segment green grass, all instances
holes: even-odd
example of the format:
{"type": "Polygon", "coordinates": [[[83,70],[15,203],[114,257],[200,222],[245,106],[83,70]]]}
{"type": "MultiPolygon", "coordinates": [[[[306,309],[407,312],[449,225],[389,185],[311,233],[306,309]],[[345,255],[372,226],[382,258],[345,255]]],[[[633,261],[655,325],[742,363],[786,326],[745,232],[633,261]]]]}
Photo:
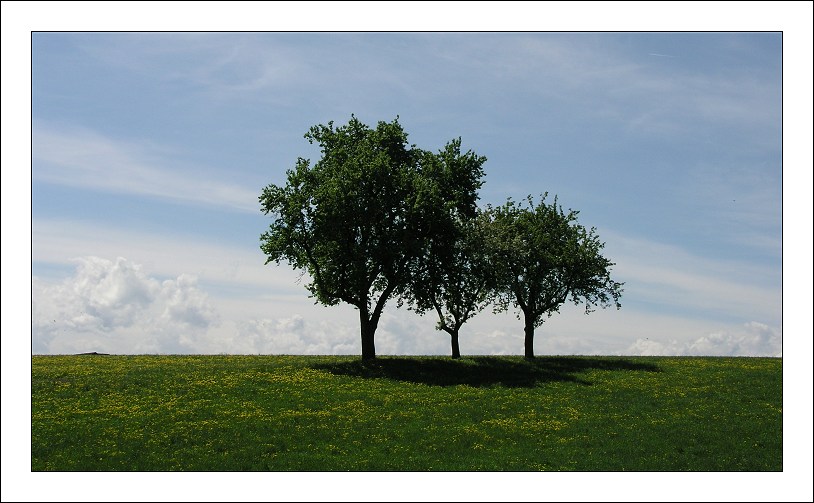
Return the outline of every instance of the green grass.
{"type": "Polygon", "coordinates": [[[368,363],[352,356],[76,356],[32,356],[32,471],[782,471],[782,360],[777,358],[581,357],[472,357],[453,360],[448,357],[380,357],[368,363]]]}

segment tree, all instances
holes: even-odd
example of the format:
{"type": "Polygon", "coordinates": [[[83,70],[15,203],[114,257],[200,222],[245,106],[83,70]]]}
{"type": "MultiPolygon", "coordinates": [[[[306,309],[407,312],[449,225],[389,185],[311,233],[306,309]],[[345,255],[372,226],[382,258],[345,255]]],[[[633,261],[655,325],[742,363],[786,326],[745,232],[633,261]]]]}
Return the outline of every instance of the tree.
{"type": "Polygon", "coordinates": [[[434,309],[439,318],[436,328],[449,334],[451,342],[451,356],[455,359],[460,358],[459,332],[462,325],[483,309],[489,301],[494,284],[494,269],[489,255],[483,245],[486,238],[486,215],[479,212],[475,217],[467,219],[457,218],[450,221],[450,228],[442,242],[435,242],[426,255],[422,274],[411,290],[414,308],[419,314],[434,309]]]}
{"type": "Polygon", "coordinates": [[[425,191],[426,196],[436,200],[431,206],[437,212],[432,219],[433,230],[417,263],[417,272],[406,295],[415,311],[421,314],[434,309],[440,318],[436,328],[446,332],[451,336],[452,358],[460,358],[459,331],[462,325],[483,308],[491,287],[491,267],[481,245],[483,237],[483,216],[476,206],[477,191],[482,185],[483,165],[487,159],[470,151],[461,154],[461,139],[457,137],[436,154],[426,152],[422,168],[427,178],[434,181],[433,190],[425,191]]]}
{"type": "Polygon", "coordinates": [[[543,315],[552,316],[569,298],[574,304],[585,303],[586,314],[592,312],[595,306],[607,307],[613,305],[619,310],[623,283],[613,281],[610,277],[610,269],[614,264],[600,254],[605,243],[600,242],[594,228],[588,230],[577,222],[578,211],[569,210],[566,214],[555,198],[552,204],[546,204],[547,192],[536,206],[530,195],[527,199],[528,207],[524,208],[509,199],[506,204],[495,208],[489,207],[492,231],[490,246],[493,254],[498,278],[495,296],[497,311],[506,310],[512,305],[521,310],[525,327],[525,357],[534,358],[533,340],[535,328],[541,326],[545,319],[543,315]]]}
{"type": "Polygon", "coordinates": [[[354,306],[359,310],[362,359],[375,358],[374,335],[385,304],[394,296],[400,300],[418,271],[419,259],[430,241],[443,229],[434,221],[444,213],[443,204],[448,201],[461,208],[474,205],[477,193],[453,186],[446,193],[433,165],[435,156],[407,143],[407,136],[397,118],[389,123],[380,121],[374,130],[352,116],[347,125],[335,128],[332,121],[325,125],[313,126],[305,136],[308,142],[320,144],[322,157],[312,168],[309,160],[299,158],[294,169],[287,171],[286,186],[268,185],[259,198],[263,213],[274,217],[269,230],[261,235],[261,249],[267,256],[266,263],[285,261],[309,274],[311,281],[306,286],[317,302],[328,306],[344,302],[354,306]]]}

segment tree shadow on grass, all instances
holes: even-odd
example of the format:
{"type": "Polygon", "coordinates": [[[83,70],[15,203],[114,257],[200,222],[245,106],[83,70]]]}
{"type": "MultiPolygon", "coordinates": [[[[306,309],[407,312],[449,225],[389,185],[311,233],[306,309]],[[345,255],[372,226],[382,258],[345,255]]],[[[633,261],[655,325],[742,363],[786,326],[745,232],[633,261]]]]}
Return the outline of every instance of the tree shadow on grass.
{"type": "Polygon", "coordinates": [[[593,384],[577,375],[592,370],[661,372],[661,368],[650,363],[636,362],[621,358],[609,357],[604,358],[555,356],[526,359],[522,357],[494,356],[474,356],[455,360],[448,357],[380,357],[369,361],[360,360],[314,364],[313,368],[327,371],[337,375],[367,378],[382,378],[438,386],[468,385],[475,387],[501,386],[506,387],[534,387],[541,383],[563,381],[587,385],[593,384]]]}

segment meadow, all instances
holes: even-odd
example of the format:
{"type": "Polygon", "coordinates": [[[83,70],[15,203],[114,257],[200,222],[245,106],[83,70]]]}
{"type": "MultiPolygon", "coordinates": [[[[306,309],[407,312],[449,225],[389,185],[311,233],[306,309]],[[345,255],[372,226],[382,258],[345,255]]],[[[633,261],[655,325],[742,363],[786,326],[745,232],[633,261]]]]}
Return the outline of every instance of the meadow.
{"type": "Polygon", "coordinates": [[[532,360],[511,356],[473,356],[456,360],[439,356],[381,356],[365,363],[357,356],[256,356],[68,355],[64,356],[32,356],[31,471],[701,471],[782,471],[782,358],[540,356],[532,360]]]}

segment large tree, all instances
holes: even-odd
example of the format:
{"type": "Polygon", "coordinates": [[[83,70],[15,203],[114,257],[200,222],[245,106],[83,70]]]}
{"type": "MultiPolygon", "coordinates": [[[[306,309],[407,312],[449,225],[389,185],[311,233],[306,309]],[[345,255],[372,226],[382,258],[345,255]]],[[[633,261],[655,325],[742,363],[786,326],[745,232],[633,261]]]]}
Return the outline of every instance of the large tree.
{"type": "Polygon", "coordinates": [[[443,204],[448,201],[461,208],[475,205],[477,185],[472,191],[465,185],[447,187],[434,167],[436,156],[407,143],[407,136],[397,118],[389,123],[380,121],[374,130],[352,116],[348,124],[335,128],[333,123],[313,126],[305,136],[307,140],[320,146],[322,157],[312,167],[308,159],[299,158],[294,169],[287,172],[286,186],[269,185],[263,190],[260,200],[262,212],[273,217],[269,230],[261,235],[261,249],[267,256],[266,263],[285,261],[309,274],[311,281],[305,286],[318,303],[329,305],[346,302],[359,310],[362,359],[375,358],[374,335],[385,304],[395,295],[400,301],[418,271],[419,260],[428,244],[444,228],[435,222],[444,212],[443,204]]]}
{"type": "Polygon", "coordinates": [[[578,211],[564,212],[556,197],[551,204],[546,203],[547,194],[543,194],[539,203],[535,204],[531,196],[527,198],[528,207],[524,207],[510,199],[502,206],[488,208],[492,232],[489,246],[493,253],[498,279],[495,298],[497,310],[505,310],[512,306],[518,307],[523,316],[525,336],[525,357],[534,358],[534,332],[546,319],[559,311],[560,306],[570,299],[575,304],[584,303],[586,315],[597,306],[619,308],[623,284],[612,280],[610,274],[613,263],[601,254],[604,244],[599,239],[594,228],[587,229],[577,222],[578,211]]]}

